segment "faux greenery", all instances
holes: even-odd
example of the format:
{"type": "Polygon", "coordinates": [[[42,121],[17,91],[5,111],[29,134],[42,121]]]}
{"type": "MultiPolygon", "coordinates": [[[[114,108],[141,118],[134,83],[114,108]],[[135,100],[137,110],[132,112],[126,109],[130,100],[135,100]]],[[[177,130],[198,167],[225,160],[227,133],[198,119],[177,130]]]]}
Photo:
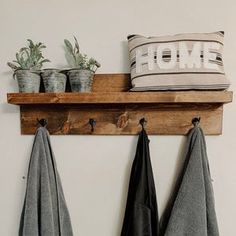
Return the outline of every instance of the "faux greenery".
{"type": "Polygon", "coordinates": [[[74,47],[72,44],[69,40],[65,39],[64,41],[66,54],[66,58],[69,66],[72,68],[85,69],[90,70],[95,72],[101,65],[93,58],[87,58],[89,57],[85,54],[80,53],[80,49],[78,41],[76,37],[74,37],[75,42],[74,43],[74,47]]]}
{"type": "Polygon", "coordinates": [[[40,43],[35,43],[30,39],[29,39],[27,40],[28,44],[27,46],[20,49],[18,53],[16,53],[16,60],[13,60],[13,64],[12,62],[8,62],[7,65],[13,69],[15,71],[21,69],[36,70],[40,70],[45,62],[50,62],[49,60],[44,58],[42,52],[42,50],[46,48],[46,47],[43,43],[39,42],[40,43]]]}

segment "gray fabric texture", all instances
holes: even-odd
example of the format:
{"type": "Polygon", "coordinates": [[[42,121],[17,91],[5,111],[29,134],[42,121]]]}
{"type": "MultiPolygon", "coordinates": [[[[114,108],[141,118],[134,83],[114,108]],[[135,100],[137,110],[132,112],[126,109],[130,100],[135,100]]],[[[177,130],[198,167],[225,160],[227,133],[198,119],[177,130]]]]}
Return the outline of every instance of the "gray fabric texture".
{"type": "Polygon", "coordinates": [[[40,127],[37,131],[35,137],[31,155],[28,173],[27,185],[25,199],[21,217],[19,232],[19,236],[72,236],[73,234],[69,213],[66,204],[59,175],[58,173],[54,156],[51,146],[48,132],[46,128],[40,127]]]}
{"type": "Polygon", "coordinates": [[[181,176],[180,174],[179,184],[172,201],[172,205],[168,214],[164,216],[164,218],[162,227],[165,227],[165,233],[162,235],[169,236],[219,236],[218,228],[215,210],[212,183],[207,156],[205,138],[202,129],[197,125],[189,132],[188,136],[186,150],[185,154],[186,158],[185,164],[181,176]]]}

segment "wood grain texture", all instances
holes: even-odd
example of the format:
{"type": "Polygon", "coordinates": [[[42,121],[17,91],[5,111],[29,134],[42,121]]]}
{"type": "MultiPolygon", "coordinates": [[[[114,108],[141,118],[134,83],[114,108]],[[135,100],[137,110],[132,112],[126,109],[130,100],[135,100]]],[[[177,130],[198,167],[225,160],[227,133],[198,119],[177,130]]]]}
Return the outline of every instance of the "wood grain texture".
{"type": "Polygon", "coordinates": [[[217,135],[222,134],[222,115],[223,109],[222,105],[214,104],[210,105],[196,105],[176,106],[160,105],[158,106],[154,105],[113,107],[107,106],[62,106],[37,106],[36,110],[34,105],[21,106],[21,130],[22,134],[34,134],[38,125],[37,123],[37,119],[45,118],[49,121],[48,128],[49,132],[56,135],[63,134],[85,134],[104,135],[137,134],[140,130],[139,120],[144,117],[148,121],[146,129],[149,134],[182,135],[186,134],[192,126],[191,119],[199,115],[201,118],[201,125],[206,134],[217,135]],[[92,132],[89,123],[90,118],[97,120],[94,132],[92,132]]]}
{"type": "Polygon", "coordinates": [[[92,91],[95,92],[128,92],[131,87],[131,85],[130,74],[126,74],[118,73],[116,74],[95,74],[92,91]]]}
{"type": "Polygon", "coordinates": [[[115,104],[127,104],[158,103],[207,103],[228,103],[232,101],[232,92],[228,91],[214,91],[210,92],[202,91],[187,91],[185,92],[106,92],[78,93],[12,93],[8,94],[8,103],[21,105],[26,104],[115,104]]]}
{"type": "Polygon", "coordinates": [[[22,134],[34,134],[38,126],[37,119],[45,118],[49,121],[48,129],[51,134],[89,134],[102,135],[137,134],[140,130],[139,120],[144,117],[148,120],[147,130],[149,134],[165,134],[169,135],[182,134],[186,134],[192,126],[191,122],[194,117],[201,116],[201,124],[206,134],[217,135],[222,133],[223,104],[231,102],[233,97],[233,93],[229,91],[203,91],[139,92],[128,92],[131,86],[129,74],[97,74],[94,79],[93,92],[89,93],[72,93],[68,92],[62,93],[8,93],[8,103],[20,105],[21,109],[21,130],[22,134]],[[89,124],[90,118],[96,119],[97,123],[93,133],[89,124]]]}

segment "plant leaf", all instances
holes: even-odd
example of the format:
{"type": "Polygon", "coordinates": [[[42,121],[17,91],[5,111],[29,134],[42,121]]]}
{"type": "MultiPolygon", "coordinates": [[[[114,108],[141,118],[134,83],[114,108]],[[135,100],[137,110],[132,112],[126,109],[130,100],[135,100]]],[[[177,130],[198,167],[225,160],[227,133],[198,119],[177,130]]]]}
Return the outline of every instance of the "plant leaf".
{"type": "Polygon", "coordinates": [[[69,53],[73,54],[73,47],[69,40],[65,39],[64,40],[64,41],[66,48],[67,49],[69,53]]]}
{"type": "Polygon", "coordinates": [[[75,45],[76,53],[78,53],[79,55],[80,51],[80,47],[77,39],[74,35],[75,45]]]}
{"type": "Polygon", "coordinates": [[[48,59],[44,59],[39,62],[42,63],[42,64],[48,62],[52,62],[48,59]]]}
{"type": "Polygon", "coordinates": [[[29,43],[29,48],[34,48],[35,46],[32,40],[31,39],[27,39],[27,40],[29,43]]]}
{"type": "Polygon", "coordinates": [[[96,61],[95,64],[98,68],[102,66],[101,65],[100,63],[96,61]]]}
{"type": "Polygon", "coordinates": [[[14,64],[10,62],[7,63],[7,64],[11,69],[16,70],[19,68],[14,64]]]}

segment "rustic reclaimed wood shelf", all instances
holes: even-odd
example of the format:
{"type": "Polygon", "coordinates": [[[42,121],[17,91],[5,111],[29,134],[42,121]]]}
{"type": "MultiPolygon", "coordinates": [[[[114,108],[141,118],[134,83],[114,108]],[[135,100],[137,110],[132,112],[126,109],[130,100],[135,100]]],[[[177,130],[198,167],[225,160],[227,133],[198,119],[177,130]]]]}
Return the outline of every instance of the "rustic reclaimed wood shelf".
{"type": "Polygon", "coordinates": [[[107,74],[105,75],[96,75],[94,83],[93,92],[89,93],[23,93],[8,93],[8,103],[20,105],[21,115],[21,130],[22,134],[33,134],[38,125],[37,119],[45,118],[49,121],[48,128],[50,133],[55,134],[137,134],[140,130],[139,120],[144,117],[148,122],[146,129],[149,134],[186,134],[192,125],[191,120],[195,117],[201,116],[201,124],[206,134],[212,134],[217,135],[222,133],[223,104],[232,102],[233,93],[229,91],[202,91],[150,92],[126,92],[130,87],[128,74],[107,74]],[[96,125],[92,133],[89,121],[91,118],[96,120],[96,125]]]}
{"type": "Polygon", "coordinates": [[[8,93],[8,103],[19,105],[32,104],[146,104],[153,103],[151,104],[182,103],[227,103],[232,101],[232,92],[225,92],[227,91],[220,92],[216,91],[212,92],[208,92],[200,91],[202,92],[190,91],[192,92],[186,91],[188,92],[106,92],[78,93],[8,93]]]}

